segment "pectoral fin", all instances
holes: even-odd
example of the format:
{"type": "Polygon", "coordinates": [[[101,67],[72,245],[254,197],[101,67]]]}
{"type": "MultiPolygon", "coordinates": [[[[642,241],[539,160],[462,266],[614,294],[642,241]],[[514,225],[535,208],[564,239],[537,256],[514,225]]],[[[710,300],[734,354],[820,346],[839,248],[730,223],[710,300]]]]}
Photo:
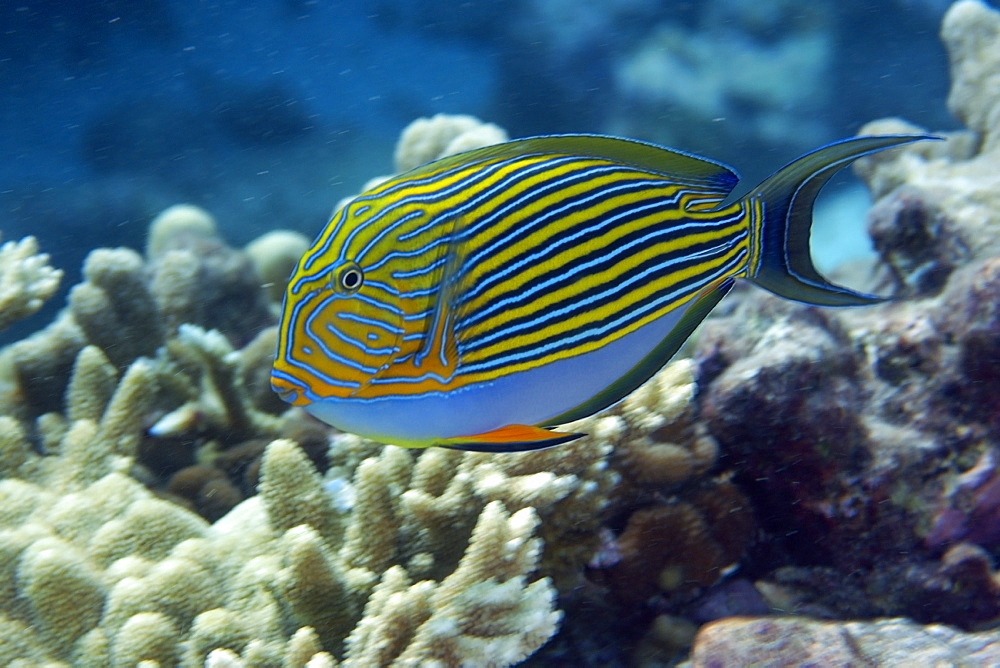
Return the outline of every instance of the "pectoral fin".
{"type": "Polygon", "coordinates": [[[492,431],[471,436],[450,438],[435,442],[436,446],[459,450],[496,453],[503,452],[520,452],[547,448],[577,439],[584,434],[551,431],[538,427],[523,425],[508,425],[492,431]]]}

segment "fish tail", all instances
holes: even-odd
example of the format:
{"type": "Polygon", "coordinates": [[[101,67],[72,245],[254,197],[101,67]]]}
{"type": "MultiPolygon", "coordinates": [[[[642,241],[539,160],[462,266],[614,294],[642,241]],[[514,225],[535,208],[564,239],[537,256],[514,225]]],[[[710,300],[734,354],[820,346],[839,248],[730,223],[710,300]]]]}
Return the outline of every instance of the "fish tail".
{"type": "Polygon", "coordinates": [[[780,296],[809,304],[827,306],[858,306],[881,302],[888,298],[854,291],[828,282],[814,267],[809,244],[815,199],[822,188],[836,172],[861,156],[906,143],[938,137],[920,135],[885,135],[856,137],[829,144],[799,158],[772,175],[746,196],[752,212],[753,244],[748,277],[762,287],[780,296]]]}

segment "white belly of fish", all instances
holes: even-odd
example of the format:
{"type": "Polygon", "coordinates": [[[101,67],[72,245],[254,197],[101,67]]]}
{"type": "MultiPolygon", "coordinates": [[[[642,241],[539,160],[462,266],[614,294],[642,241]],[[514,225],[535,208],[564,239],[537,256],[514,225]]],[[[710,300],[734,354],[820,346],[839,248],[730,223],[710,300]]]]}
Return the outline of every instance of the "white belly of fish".
{"type": "Polygon", "coordinates": [[[503,377],[495,381],[462,387],[453,391],[429,393],[415,396],[394,396],[371,399],[329,399],[306,406],[306,410],[317,418],[342,430],[384,442],[408,446],[422,446],[443,439],[481,434],[512,424],[536,425],[541,424],[591,399],[629,371],[672,331],[687,310],[687,305],[676,309],[630,334],[595,351],[503,377]]]}

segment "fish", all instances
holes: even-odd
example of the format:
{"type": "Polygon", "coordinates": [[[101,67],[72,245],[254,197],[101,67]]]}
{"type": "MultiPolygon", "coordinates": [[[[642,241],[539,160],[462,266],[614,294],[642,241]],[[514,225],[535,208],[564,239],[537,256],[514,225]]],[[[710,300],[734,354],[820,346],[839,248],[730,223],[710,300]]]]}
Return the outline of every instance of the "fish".
{"type": "Polygon", "coordinates": [[[815,268],[808,249],[814,202],[820,190],[837,171],[861,156],[933,136],[919,135],[859,136],[828,144],[791,162],[741,197],[732,195],[740,176],[724,163],[640,141],[604,135],[549,135],[515,140],[438,159],[376,185],[348,202],[333,216],[292,272],[284,295],[271,383],[278,396],[331,426],[383,443],[417,448],[434,446],[486,452],[515,452],[555,446],[584,435],[554,428],[591,415],[620,401],[662,368],[740,278],[782,297],[815,306],[847,307],[876,304],[887,299],[830,283],[815,268]]]}

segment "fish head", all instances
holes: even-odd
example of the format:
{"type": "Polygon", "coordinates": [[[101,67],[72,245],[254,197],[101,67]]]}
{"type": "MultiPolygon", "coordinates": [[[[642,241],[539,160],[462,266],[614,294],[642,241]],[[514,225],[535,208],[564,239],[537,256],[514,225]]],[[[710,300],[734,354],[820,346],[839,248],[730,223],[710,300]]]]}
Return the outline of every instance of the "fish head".
{"type": "Polygon", "coordinates": [[[279,327],[277,348],[271,378],[272,387],[286,402],[301,406],[325,400],[356,396],[391,365],[400,352],[403,338],[404,313],[396,298],[398,291],[389,269],[370,252],[365,253],[357,232],[359,220],[337,237],[336,218],[300,260],[286,288],[279,327]]]}

